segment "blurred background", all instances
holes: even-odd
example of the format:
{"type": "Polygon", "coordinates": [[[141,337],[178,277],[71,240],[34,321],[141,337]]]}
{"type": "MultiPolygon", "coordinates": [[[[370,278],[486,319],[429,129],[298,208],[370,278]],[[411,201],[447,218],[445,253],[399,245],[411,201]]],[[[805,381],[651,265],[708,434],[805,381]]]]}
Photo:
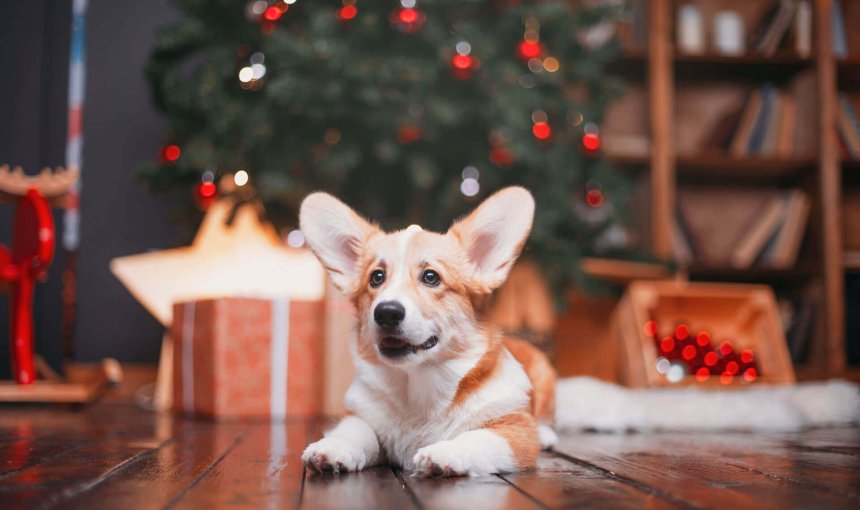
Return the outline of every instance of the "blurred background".
{"type": "MultiPolygon", "coordinates": [[[[630,282],[664,280],[762,285],[774,291],[773,333],[755,335],[757,353],[778,342],[801,378],[860,376],[860,34],[848,29],[860,23],[860,0],[584,0],[578,1],[456,0],[155,0],[144,2],[29,0],[0,3],[1,112],[0,171],[0,242],[11,244],[21,189],[47,190],[59,182],[41,169],[65,167],[80,172],[51,198],[56,244],[55,256],[33,298],[35,351],[58,371],[66,360],[86,362],[113,356],[123,362],[156,363],[170,318],[157,309],[174,303],[154,289],[182,279],[186,298],[222,297],[213,282],[234,277],[215,269],[190,283],[156,263],[149,279],[111,260],[190,246],[204,215],[228,233],[247,224],[237,220],[244,206],[253,206],[262,235],[297,257],[304,251],[295,211],[309,191],[328,190],[388,229],[417,223],[439,231],[503,185],[518,184],[531,189],[538,203],[535,226],[522,260],[496,299],[491,317],[508,331],[530,339],[550,352],[562,373],[624,380],[623,341],[611,327],[630,282]]],[[[714,373],[704,351],[685,357],[686,330],[716,328],[714,320],[743,323],[723,336],[743,346],[749,321],[710,298],[677,308],[654,330],[660,375],[679,362],[683,374],[714,373]],[[660,352],[665,327],[679,344],[660,352]]],[[[0,378],[10,378],[10,351],[0,348],[0,378]]],[[[0,343],[8,341],[11,324],[1,312],[0,343]]],[[[0,309],[14,309],[7,294],[2,294],[0,309]]]]}

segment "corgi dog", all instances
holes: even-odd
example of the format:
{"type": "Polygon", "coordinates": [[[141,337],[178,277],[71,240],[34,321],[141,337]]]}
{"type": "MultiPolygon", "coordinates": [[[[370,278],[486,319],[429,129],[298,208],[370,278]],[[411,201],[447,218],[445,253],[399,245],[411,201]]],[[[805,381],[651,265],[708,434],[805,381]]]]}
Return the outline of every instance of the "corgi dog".
{"type": "Polygon", "coordinates": [[[345,396],[348,415],[318,441],[309,445],[301,456],[305,464],[316,471],[355,471],[385,462],[395,463],[417,476],[460,476],[512,472],[533,467],[541,449],[551,447],[557,439],[553,429],[556,374],[545,354],[525,342],[506,338],[484,318],[486,303],[493,290],[502,285],[530,233],[535,205],[531,194],[521,187],[509,187],[492,195],[467,217],[454,223],[445,234],[426,231],[416,225],[389,234],[365,220],[336,198],[324,193],[310,194],[300,208],[300,226],[307,243],[327,270],[335,286],[349,295],[357,311],[357,334],[352,350],[357,373],[345,396]]]}

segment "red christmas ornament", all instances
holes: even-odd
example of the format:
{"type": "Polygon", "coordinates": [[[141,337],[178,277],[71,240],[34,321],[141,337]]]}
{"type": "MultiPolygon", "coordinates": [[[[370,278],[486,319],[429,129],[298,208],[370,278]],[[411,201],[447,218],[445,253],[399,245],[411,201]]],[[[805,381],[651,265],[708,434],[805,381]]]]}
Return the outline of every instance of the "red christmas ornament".
{"type": "Polygon", "coordinates": [[[551,135],[552,131],[550,125],[546,122],[534,122],[532,130],[533,134],[537,139],[542,140],[547,140],[551,135]]]}
{"type": "Polygon", "coordinates": [[[166,161],[170,162],[174,162],[180,158],[181,152],[179,146],[175,145],[169,145],[162,149],[162,158],[166,161]]]}
{"type": "Polygon", "coordinates": [[[461,80],[470,79],[476,70],[480,67],[480,60],[467,54],[460,54],[458,53],[453,56],[451,60],[451,69],[454,76],[461,80]]]}
{"type": "Polygon", "coordinates": [[[710,373],[709,369],[703,367],[696,370],[696,377],[697,381],[702,382],[706,381],[710,378],[710,373]]]}
{"type": "Polygon", "coordinates": [[[684,324],[679,324],[675,329],[674,335],[676,339],[681,340],[686,340],[689,335],[689,328],[684,324]]]}
{"type": "Polygon", "coordinates": [[[357,14],[357,8],[351,4],[347,4],[338,9],[337,16],[340,20],[347,21],[353,19],[357,14]]]}
{"type": "Polygon", "coordinates": [[[746,382],[753,382],[757,377],[758,376],[756,368],[752,367],[748,368],[744,371],[743,377],[746,382]]]}
{"type": "Polygon", "coordinates": [[[733,348],[731,342],[727,341],[725,341],[720,344],[719,348],[719,352],[724,356],[725,356],[733,352],[733,348]]]}
{"type": "Polygon", "coordinates": [[[473,65],[473,57],[466,55],[457,54],[452,57],[452,67],[459,69],[470,69],[473,65]]]}
{"type": "Polygon", "coordinates": [[[539,57],[543,52],[543,48],[541,44],[536,41],[532,41],[524,40],[519,43],[518,48],[518,52],[522,59],[527,60],[539,57]]]}
{"type": "Polygon", "coordinates": [[[426,20],[426,15],[422,12],[414,8],[409,8],[401,7],[393,10],[389,16],[389,20],[394,27],[400,31],[406,33],[414,33],[420,30],[426,20]]]}
{"type": "Polygon", "coordinates": [[[419,126],[413,125],[403,125],[398,128],[397,133],[397,138],[399,143],[406,145],[419,141],[423,136],[423,131],[419,126]]]}
{"type": "Polygon", "coordinates": [[[721,376],[720,375],[720,380],[721,384],[727,385],[732,383],[734,377],[733,375],[728,373],[729,372],[723,372],[721,376]]]}
{"type": "Polygon", "coordinates": [[[217,197],[217,187],[215,183],[210,181],[203,181],[205,182],[198,183],[196,187],[195,192],[198,204],[202,209],[206,209],[214,203],[217,197]]]}
{"type": "Polygon", "coordinates": [[[716,353],[712,352],[707,352],[704,357],[704,361],[705,365],[711,367],[715,366],[718,360],[718,357],[716,353]]]}
{"type": "Polygon", "coordinates": [[[726,364],[726,367],[725,372],[731,375],[734,375],[738,373],[740,367],[736,361],[731,361],[726,364]]]}
{"type": "Polygon", "coordinates": [[[604,200],[604,196],[602,191],[598,189],[592,189],[587,192],[586,197],[586,201],[589,206],[593,208],[598,208],[603,204],[604,200]]]}
{"type": "Polygon", "coordinates": [[[281,10],[281,8],[275,6],[271,6],[266,9],[263,14],[263,18],[269,21],[277,21],[282,15],[286,10],[288,8],[286,4],[283,4],[285,9],[281,10]]]}
{"type": "Polygon", "coordinates": [[[506,147],[498,146],[490,149],[489,158],[492,163],[498,166],[508,166],[512,164],[516,161],[516,157],[514,153],[506,147]]]}
{"type": "Polygon", "coordinates": [[[583,147],[589,152],[595,152],[599,150],[600,146],[600,139],[598,134],[592,133],[587,133],[583,136],[582,141],[583,147]]]}
{"type": "Polygon", "coordinates": [[[418,13],[415,9],[409,8],[403,8],[398,15],[400,21],[404,23],[413,23],[417,21],[419,16],[418,17],[418,13]]]}
{"type": "Polygon", "coordinates": [[[675,347],[675,340],[671,337],[664,337],[660,342],[660,350],[665,353],[669,353],[673,351],[675,347]]]}
{"type": "Polygon", "coordinates": [[[753,353],[750,349],[746,349],[744,350],[743,350],[740,356],[741,361],[746,364],[752,363],[754,359],[753,353]]]}
{"type": "Polygon", "coordinates": [[[693,360],[696,356],[697,352],[696,347],[692,345],[686,345],[682,350],[682,356],[685,360],[689,361],[693,360]]]}
{"type": "Polygon", "coordinates": [[[704,347],[709,346],[711,341],[709,333],[703,331],[698,334],[696,338],[696,342],[700,347],[704,347]]]}
{"type": "Polygon", "coordinates": [[[657,333],[658,330],[656,321],[651,320],[646,322],[643,329],[646,336],[650,337],[654,337],[657,333]]]}

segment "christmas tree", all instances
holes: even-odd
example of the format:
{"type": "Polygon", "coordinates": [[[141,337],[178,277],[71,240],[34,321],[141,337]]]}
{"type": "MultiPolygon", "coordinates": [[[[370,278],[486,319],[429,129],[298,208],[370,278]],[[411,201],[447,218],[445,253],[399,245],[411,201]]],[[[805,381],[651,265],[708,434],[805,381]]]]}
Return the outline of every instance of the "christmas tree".
{"type": "Polygon", "coordinates": [[[623,207],[630,187],[624,176],[613,171],[600,156],[600,120],[607,102],[620,93],[618,82],[605,69],[620,49],[612,31],[620,9],[618,1],[412,0],[174,0],[185,19],[160,31],[147,71],[157,104],[166,115],[165,146],[159,159],[142,170],[153,189],[196,189],[200,200],[215,194],[219,175],[245,170],[272,220],[286,231],[296,226],[296,211],[304,195],[315,190],[329,191],[389,229],[414,223],[440,231],[494,190],[512,183],[526,186],[535,196],[538,208],[527,252],[539,260],[558,289],[577,277],[576,260],[582,254],[607,254],[624,248],[623,207]]]}

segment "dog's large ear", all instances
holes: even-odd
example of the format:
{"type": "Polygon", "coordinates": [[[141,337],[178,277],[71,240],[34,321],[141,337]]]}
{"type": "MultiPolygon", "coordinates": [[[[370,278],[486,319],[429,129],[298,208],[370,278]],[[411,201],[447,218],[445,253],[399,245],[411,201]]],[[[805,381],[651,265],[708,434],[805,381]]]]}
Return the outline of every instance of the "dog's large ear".
{"type": "Polygon", "coordinates": [[[519,187],[508,187],[487,198],[478,208],[465,218],[457,222],[449,229],[448,234],[456,237],[465,249],[471,262],[475,264],[477,276],[487,287],[494,289],[504,283],[509,271],[524,245],[532,226],[535,204],[531,195],[526,189],[519,187]]]}
{"type": "Polygon", "coordinates": [[[358,263],[367,240],[378,228],[363,219],[345,204],[327,193],[318,192],[307,196],[301,204],[299,218],[301,230],[309,246],[329,273],[335,286],[342,291],[349,291],[357,281],[358,263]]]}

